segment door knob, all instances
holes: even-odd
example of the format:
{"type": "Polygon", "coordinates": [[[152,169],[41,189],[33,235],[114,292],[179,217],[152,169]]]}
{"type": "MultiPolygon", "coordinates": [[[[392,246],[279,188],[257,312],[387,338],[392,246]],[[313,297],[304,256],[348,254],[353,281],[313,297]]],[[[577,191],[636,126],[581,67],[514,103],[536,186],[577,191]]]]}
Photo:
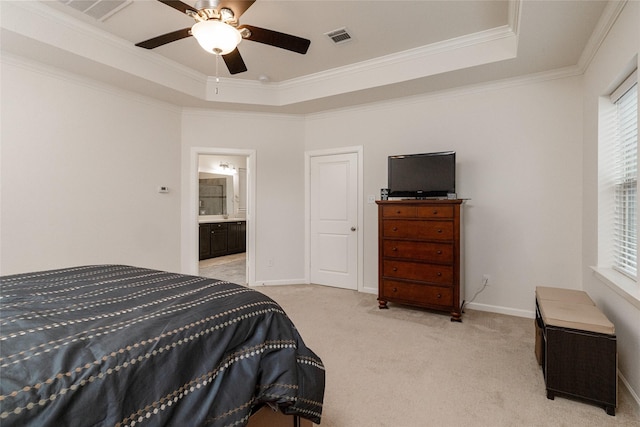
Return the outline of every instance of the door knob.
{"type": "Polygon", "coordinates": [[[350,230],[352,231],[356,231],[356,227],[352,226],[350,230]]]}

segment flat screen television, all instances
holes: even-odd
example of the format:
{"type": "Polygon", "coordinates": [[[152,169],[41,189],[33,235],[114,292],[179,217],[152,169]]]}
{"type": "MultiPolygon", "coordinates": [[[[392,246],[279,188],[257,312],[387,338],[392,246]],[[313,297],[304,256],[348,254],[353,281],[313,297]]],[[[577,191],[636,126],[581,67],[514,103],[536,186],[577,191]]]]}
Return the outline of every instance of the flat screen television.
{"type": "Polygon", "coordinates": [[[389,197],[430,198],[446,197],[451,193],[455,193],[455,181],[456,155],[455,151],[389,156],[388,161],[388,185],[389,197]]]}

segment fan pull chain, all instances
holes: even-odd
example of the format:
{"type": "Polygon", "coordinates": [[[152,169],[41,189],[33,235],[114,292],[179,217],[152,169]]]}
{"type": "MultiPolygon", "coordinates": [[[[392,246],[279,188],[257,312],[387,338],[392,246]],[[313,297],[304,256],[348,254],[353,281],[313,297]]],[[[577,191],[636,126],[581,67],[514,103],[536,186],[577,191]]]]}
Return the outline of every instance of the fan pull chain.
{"type": "Polygon", "coordinates": [[[218,95],[219,91],[219,80],[220,82],[219,75],[219,63],[220,55],[218,54],[216,54],[216,83],[215,94],[218,95]]]}

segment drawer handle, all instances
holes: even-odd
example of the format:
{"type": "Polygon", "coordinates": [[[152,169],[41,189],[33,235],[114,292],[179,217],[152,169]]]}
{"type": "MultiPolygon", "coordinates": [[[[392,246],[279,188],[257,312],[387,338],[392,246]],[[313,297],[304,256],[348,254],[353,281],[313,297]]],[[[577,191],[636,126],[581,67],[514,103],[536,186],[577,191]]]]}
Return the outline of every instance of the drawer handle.
{"type": "Polygon", "coordinates": [[[442,252],[441,250],[437,250],[437,252],[435,252],[439,255],[443,253],[442,252]]]}
{"type": "Polygon", "coordinates": [[[397,267],[393,267],[392,270],[395,272],[398,270],[397,267]]]}
{"type": "Polygon", "coordinates": [[[395,286],[392,290],[393,292],[397,292],[397,288],[395,286]]]}
{"type": "Polygon", "coordinates": [[[442,274],[441,272],[437,272],[437,276],[439,277],[443,275],[442,274]]]}
{"type": "Polygon", "coordinates": [[[398,250],[397,247],[393,247],[392,250],[392,251],[396,252],[398,250]]]}
{"type": "Polygon", "coordinates": [[[397,231],[398,230],[397,227],[393,227],[392,230],[393,231],[397,231]]]}
{"type": "Polygon", "coordinates": [[[438,213],[437,209],[436,211],[435,209],[433,212],[433,215],[437,215],[438,213]]]}
{"type": "Polygon", "coordinates": [[[437,298],[439,299],[443,296],[441,294],[437,294],[437,298]]]}
{"type": "Polygon", "coordinates": [[[397,210],[396,213],[396,214],[400,214],[402,211],[401,210],[397,210]]]}
{"type": "Polygon", "coordinates": [[[438,233],[442,233],[442,229],[438,229],[437,232],[438,233]]]}

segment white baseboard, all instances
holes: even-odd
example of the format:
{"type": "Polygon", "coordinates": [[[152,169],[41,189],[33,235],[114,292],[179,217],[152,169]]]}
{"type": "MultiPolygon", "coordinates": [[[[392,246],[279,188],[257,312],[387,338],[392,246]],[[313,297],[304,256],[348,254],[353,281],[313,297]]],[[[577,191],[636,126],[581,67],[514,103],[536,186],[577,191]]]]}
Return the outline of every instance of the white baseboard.
{"type": "Polygon", "coordinates": [[[515,309],[506,307],[476,303],[470,302],[472,303],[465,304],[463,308],[467,308],[480,311],[491,312],[519,317],[530,318],[532,319],[535,318],[535,312],[526,310],[515,309]]]}
{"type": "MultiPolygon", "coordinates": [[[[247,286],[252,287],[271,286],[294,285],[304,285],[304,284],[308,285],[311,284],[307,282],[303,279],[293,280],[286,279],[288,280],[257,281],[256,283],[252,283],[247,286]]],[[[361,292],[371,294],[378,294],[378,288],[368,288],[366,287],[358,291],[361,292]]]]}
{"type": "Polygon", "coordinates": [[[640,408],[640,396],[639,396],[619,370],[618,371],[618,377],[629,392],[631,396],[635,401],[637,406],[640,408]]]}
{"type": "Polygon", "coordinates": [[[254,283],[247,284],[251,287],[272,286],[291,285],[296,285],[307,284],[304,279],[299,279],[276,280],[266,281],[257,281],[254,283]]]}

